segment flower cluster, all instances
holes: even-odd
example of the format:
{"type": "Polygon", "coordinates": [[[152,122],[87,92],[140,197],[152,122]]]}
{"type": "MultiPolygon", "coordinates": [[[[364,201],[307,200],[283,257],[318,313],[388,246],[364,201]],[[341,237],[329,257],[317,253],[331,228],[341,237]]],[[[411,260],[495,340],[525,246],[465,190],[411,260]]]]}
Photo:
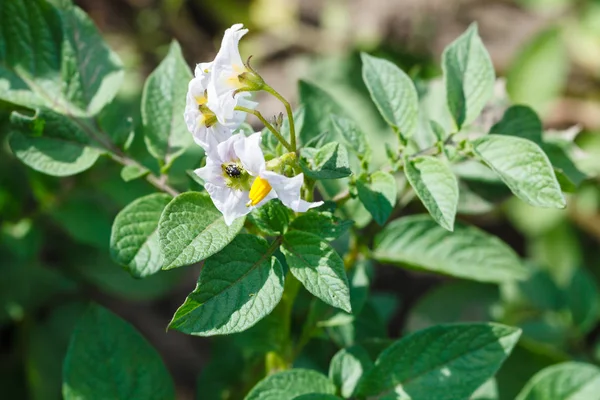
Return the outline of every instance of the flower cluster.
{"type": "Polygon", "coordinates": [[[234,133],[245,120],[246,112],[241,110],[253,110],[258,104],[251,100],[251,91],[260,90],[264,84],[261,77],[246,64],[242,62],[238,47],[240,39],[249,31],[240,24],[236,24],[225,31],[220,50],[212,62],[198,64],[195,70],[195,76],[189,83],[184,116],[188,128],[197,144],[205,149],[207,156],[206,166],[195,171],[205,182],[205,187],[217,209],[223,214],[225,222],[229,225],[237,218],[245,215],[273,198],[279,198],[283,204],[297,212],[305,212],[310,208],[319,206],[323,202],[308,202],[301,199],[301,190],[304,180],[303,173],[297,173],[297,168],[287,168],[290,159],[295,163],[295,154],[266,162],[260,146],[262,137],[260,132],[247,136],[242,133],[234,133]]]}

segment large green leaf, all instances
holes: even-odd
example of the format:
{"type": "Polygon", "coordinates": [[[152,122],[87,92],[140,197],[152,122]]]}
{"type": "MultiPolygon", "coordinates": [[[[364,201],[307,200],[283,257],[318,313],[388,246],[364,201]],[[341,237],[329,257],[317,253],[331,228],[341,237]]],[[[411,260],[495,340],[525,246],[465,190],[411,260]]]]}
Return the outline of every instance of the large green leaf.
{"type": "Polygon", "coordinates": [[[188,85],[193,76],[183,57],[180,46],[177,42],[173,42],[166,57],[148,78],[144,86],[141,108],[144,138],[149,151],[155,158],[164,163],[168,164],[194,142],[192,136],[188,131],[182,116],[185,108],[188,85]]]}
{"type": "Polygon", "coordinates": [[[333,98],[326,91],[311,83],[300,80],[298,90],[301,104],[304,106],[304,117],[302,126],[299,132],[299,136],[300,142],[304,145],[314,138],[325,132],[333,132],[331,116],[334,115],[343,116],[346,114],[333,98]]]}
{"type": "Polygon", "coordinates": [[[158,236],[158,223],[163,210],[171,200],[171,196],[165,194],[155,193],[138,199],[131,203],[118,214],[113,222],[110,244],[111,256],[118,263],[124,266],[134,277],[144,277],[155,273],[162,269],[162,260],[158,236]]]}
{"type": "Polygon", "coordinates": [[[129,324],[98,305],[91,305],[82,316],[74,329],[63,366],[63,395],[66,400],[97,399],[149,399],[166,400],[175,398],[173,382],[159,355],[145,339],[129,324]]]}
{"type": "Polygon", "coordinates": [[[87,129],[90,129],[83,120],[71,119],[47,109],[39,109],[34,116],[28,116],[15,111],[11,114],[9,127],[10,133],[9,142],[11,149],[17,158],[30,167],[38,171],[55,176],[67,176],[79,173],[89,168],[95,163],[102,151],[94,146],[87,129]]]}
{"type": "Polygon", "coordinates": [[[558,26],[542,32],[525,45],[514,59],[507,73],[507,90],[513,102],[529,105],[541,113],[545,113],[551,104],[563,89],[568,77],[569,67],[569,59],[561,30],[558,26]]]}
{"type": "Polygon", "coordinates": [[[359,199],[365,207],[371,214],[375,220],[380,225],[384,225],[392,212],[397,200],[397,187],[395,178],[390,173],[383,171],[376,171],[368,177],[359,179],[356,183],[358,195],[359,199]]]}
{"type": "Polygon", "coordinates": [[[237,234],[241,229],[244,223],[244,218],[239,218],[234,221],[231,226],[227,226],[222,215],[214,206],[208,194],[195,192],[187,192],[178,196],[169,203],[163,212],[159,224],[159,241],[164,259],[163,264],[163,269],[169,269],[185,265],[189,265],[207,258],[223,249],[237,234]]]}
{"type": "Polygon", "coordinates": [[[578,362],[567,362],[560,364],[551,366],[544,369],[532,377],[517,397],[517,400],[556,400],[560,399],[579,400],[585,400],[597,398],[600,391],[600,369],[594,365],[578,362]]]}
{"type": "Polygon", "coordinates": [[[534,206],[545,207],[563,208],[566,203],[552,166],[546,155],[540,147],[532,141],[516,137],[492,134],[477,139],[474,143],[474,151],[477,156],[499,175],[504,182],[517,197],[534,206]]]}
{"type": "Polygon", "coordinates": [[[495,75],[492,61],[479,36],[476,24],[472,24],[467,31],[453,42],[444,50],[442,64],[446,89],[448,107],[455,121],[458,128],[470,123],[477,118],[492,95],[495,81],[495,75]]]}
{"type": "Polygon", "coordinates": [[[362,52],[361,57],[363,66],[362,71],[363,79],[374,102],[378,108],[381,114],[388,124],[397,129],[404,138],[408,138],[413,135],[417,127],[419,111],[419,104],[417,92],[415,86],[410,77],[394,64],[386,60],[371,56],[362,52]]]}
{"type": "Polygon", "coordinates": [[[291,272],[304,286],[308,291],[330,305],[351,313],[351,307],[348,281],[342,259],[332,247],[316,235],[296,230],[291,230],[284,235],[282,250],[285,256],[291,272]]]}
{"type": "Polygon", "coordinates": [[[442,228],[427,216],[421,215],[415,215],[396,220],[391,223],[380,233],[375,237],[374,256],[377,260],[405,267],[485,282],[499,282],[524,278],[527,273],[514,251],[499,239],[471,226],[457,223],[453,234],[442,228]]]}
{"type": "Polygon", "coordinates": [[[480,386],[493,376],[510,353],[520,335],[520,329],[497,324],[470,324],[438,325],[412,334],[394,343],[380,354],[374,366],[361,380],[358,390],[360,394],[369,398],[386,399],[429,399],[462,400],[468,398],[480,386]]]}
{"type": "Polygon", "coordinates": [[[0,32],[0,97],[14,103],[30,107],[45,106],[59,112],[73,116],[88,116],[96,114],[113,99],[120,87],[123,75],[121,62],[105,43],[93,23],[83,11],[67,2],[62,2],[60,7],[56,8],[43,0],[4,0],[0,9],[0,24],[3,28],[0,32]]]}
{"type": "Polygon", "coordinates": [[[83,10],[64,1],[64,5],[60,9],[63,31],[61,76],[63,83],[61,87],[70,104],[83,111],[85,115],[95,115],[116,96],[121,87],[121,83],[124,75],[121,62],[117,55],[111,50],[100,34],[92,21],[83,10]]]}
{"type": "Polygon", "coordinates": [[[336,389],[332,382],[325,376],[318,372],[306,369],[293,369],[274,374],[267,377],[258,383],[248,394],[244,400],[293,400],[300,396],[307,394],[335,394],[336,389]]]}
{"type": "Polygon", "coordinates": [[[329,376],[339,389],[341,394],[345,398],[350,398],[353,394],[358,383],[361,377],[372,368],[373,363],[365,349],[359,346],[348,347],[337,352],[332,359],[329,368],[329,376]]]}
{"type": "Polygon", "coordinates": [[[277,241],[270,247],[265,240],[256,236],[243,234],[236,237],[229,245],[206,261],[199,277],[197,286],[174,315],[169,327],[191,335],[206,336],[221,334],[229,334],[246,330],[270,313],[279,302],[283,293],[283,273],[281,265],[277,259],[272,256],[278,245],[277,241]]]}
{"type": "Polygon", "coordinates": [[[405,157],[405,174],[415,192],[436,222],[437,222],[444,228],[450,231],[454,230],[454,223],[459,197],[458,181],[446,162],[436,157],[426,156],[420,156],[415,158],[405,157]]]}

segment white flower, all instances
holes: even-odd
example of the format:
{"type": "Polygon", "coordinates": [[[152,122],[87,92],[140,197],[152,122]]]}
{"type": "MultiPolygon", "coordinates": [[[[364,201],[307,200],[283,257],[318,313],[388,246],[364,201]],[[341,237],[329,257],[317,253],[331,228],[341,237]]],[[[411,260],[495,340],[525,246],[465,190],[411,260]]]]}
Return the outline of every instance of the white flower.
{"type": "Polygon", "coordinates": [[[279,198],[283,204],[297,212],[305,212],[311,208],[319,206],[322,202],[308,202],[301,199],[300,194],[303,183],[303,173],[290,178],[266,169],[265,159],[260,147],[261,139],[261,133],[257,132],[248,137],[242,134],[235,134],[225,141],[220,143],[209,151],[206,166],[194,172],[205,181],[205,188],[210,195],[216,208],[223,214],[226,224],[230,225],[234,220],[251,212],[255,207],[259,207],[273,198],[279,198]]]}
{"type": "Polygon", "coordinates": [[[245,113],[240,111],[236,111],[234,107],[239,106],[252,109],[258,104],[249,99],[251,93],[243,92],[234,94],[235,91],[242,88],[243,86],[239,79],[239,75],[248,72],[241,58],[238,47],[240,39],[249,31],[243,28],[243,24],[236,24],[226,30],[222,42],[221,47],[212,64],[211,75],[207,86],[208,101],[207,106],[215,113],[217,120],[223,125],[234,129],[245,119],[245,113]]]}
{"type": "Polygon", "coordinates": [[[219,123],[215,115],[207,106],[207,88],[211,73],[212,63],[201,63],[196,66],[195,72],[195,76],[189,83],[184,116],[188,129],[192,134],[195,142],[206,150],[215,145],[228,139],[231,135],[231,129],[226,127],[219,123]]]}

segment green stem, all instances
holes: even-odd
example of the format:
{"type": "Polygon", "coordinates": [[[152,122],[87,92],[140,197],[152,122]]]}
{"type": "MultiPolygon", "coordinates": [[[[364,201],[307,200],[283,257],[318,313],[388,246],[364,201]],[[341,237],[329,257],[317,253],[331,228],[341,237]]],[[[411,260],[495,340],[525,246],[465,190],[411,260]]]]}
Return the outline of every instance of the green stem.
{"type": "Polygon", "coordinates": [[[264,90],[271,94],[283,103],[284,107],[285,107],[289,123],[290,130],[290,134],[291,146],[294,152],[297,150],[295,127],[292,109],[290,103],[280,94],[274,89],[268,85],[265,84],[264,90]]]}
{"type": "Polygon", "coordinates": [[[288,151],[292,152],[296,151],[294,149],[285,139],[262,115],[259,111],[240,106],[235,106],[235,110],[241,111],[256,116],[271,132],[281,143],[288,151]]]}

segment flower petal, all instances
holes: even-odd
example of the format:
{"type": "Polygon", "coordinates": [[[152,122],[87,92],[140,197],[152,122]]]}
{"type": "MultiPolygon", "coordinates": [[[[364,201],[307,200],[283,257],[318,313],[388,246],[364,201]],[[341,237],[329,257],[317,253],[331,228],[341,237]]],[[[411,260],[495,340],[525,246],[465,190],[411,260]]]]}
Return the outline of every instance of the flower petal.
{"type": "Polygon", "coordinates": [[[245,169],[253,176],[258,176],[261,170],[265,169],[265,161],[261,146],[261,132],[257,132],[247,137],[243,136],[243,134],[237,134],[233,136],[239,135],[243,137],[243,140],[239,140],[234,144],[235,152],[245,169]]]}
{"type": "Polygon", "coordinates": [[[270,184],[277,196],[282,202],[286,206],[297,212],[306,212],[308,209],[320,206],[324,202],[309,202],[302,200],[300,196],[301,188],[303,184],[304,178],[302,173],[291,178],[289,178],[272,171],[264,170],[260,172],[261,177],[268,180],[270,184]]]}
{"type": "Polygon", "coordinates": [[[225,186],[218,186],[208,183],[204,186],[210,195],[214,205],[224,216],[225,222],[228,226],[232,224],[235,219],[248,214],[252,210],[245,204],[249,201],[248,192],[234,190],[225,186]]]}

